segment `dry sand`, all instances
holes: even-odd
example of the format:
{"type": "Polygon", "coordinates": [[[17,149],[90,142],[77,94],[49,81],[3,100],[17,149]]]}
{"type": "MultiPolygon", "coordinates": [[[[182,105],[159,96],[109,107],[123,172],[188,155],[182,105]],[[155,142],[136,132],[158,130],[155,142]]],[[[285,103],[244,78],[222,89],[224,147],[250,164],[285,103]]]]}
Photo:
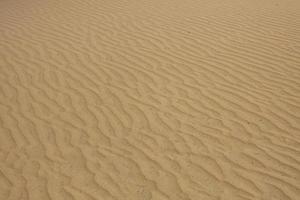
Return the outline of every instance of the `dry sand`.
{"type": "Polygon", "coordinates": [[[81,0],[0,0],[0,200],[300,200],[300,0],[81,0]]]}

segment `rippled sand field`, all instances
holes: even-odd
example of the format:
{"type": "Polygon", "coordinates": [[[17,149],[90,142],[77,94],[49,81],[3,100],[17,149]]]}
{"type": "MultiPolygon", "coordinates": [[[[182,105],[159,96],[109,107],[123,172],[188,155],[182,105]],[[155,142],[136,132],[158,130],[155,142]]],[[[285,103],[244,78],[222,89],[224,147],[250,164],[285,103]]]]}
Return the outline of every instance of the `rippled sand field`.
{"type": "Polygon", "coordinates": [[[300,200],[300,0],[85,0],[0,0],[0,200],[300,200]]]}

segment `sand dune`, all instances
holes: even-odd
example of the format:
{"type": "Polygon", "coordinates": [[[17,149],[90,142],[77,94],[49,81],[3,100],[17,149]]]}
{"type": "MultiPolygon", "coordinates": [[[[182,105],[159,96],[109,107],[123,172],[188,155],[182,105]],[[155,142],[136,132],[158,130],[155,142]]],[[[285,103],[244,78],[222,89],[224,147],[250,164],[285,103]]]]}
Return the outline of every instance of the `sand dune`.
{"type": "Polygon", "coordinates": [[[162,0],[92,0],[88,1],[70,0],[0,0],[0,200],[295,200],[300,199],[300,0],[162,0]]]}

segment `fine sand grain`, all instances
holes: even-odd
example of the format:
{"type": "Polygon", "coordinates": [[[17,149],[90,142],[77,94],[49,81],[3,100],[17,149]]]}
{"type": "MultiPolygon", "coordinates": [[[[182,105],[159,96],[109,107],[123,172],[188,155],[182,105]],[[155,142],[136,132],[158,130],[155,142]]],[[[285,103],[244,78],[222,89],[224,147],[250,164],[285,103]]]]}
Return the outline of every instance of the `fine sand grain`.
{"type": "Polygon", "coordinates": [[[300,0],[43,0],[0,0],[0,200],[300,200],[300,0]]]}

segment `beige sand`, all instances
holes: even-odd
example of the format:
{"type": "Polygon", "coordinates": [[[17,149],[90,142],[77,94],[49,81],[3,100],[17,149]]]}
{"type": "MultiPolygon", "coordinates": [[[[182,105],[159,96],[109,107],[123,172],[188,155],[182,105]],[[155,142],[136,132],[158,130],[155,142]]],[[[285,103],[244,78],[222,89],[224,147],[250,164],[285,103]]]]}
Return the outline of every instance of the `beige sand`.
{"type": "Polygon", "coordinates": [[[300,0],[81,0],[0,0],[0,200],[300,200],[300,0]]]}

